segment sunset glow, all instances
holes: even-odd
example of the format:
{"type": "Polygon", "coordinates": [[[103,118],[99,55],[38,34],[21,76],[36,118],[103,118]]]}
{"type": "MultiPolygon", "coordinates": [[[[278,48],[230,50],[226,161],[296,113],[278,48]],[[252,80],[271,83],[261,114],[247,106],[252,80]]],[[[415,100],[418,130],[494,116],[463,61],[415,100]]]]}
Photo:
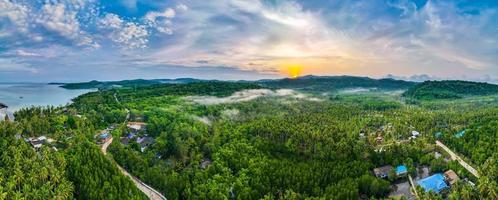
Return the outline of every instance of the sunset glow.
{"type": "Polygon", "coordinates": [[[289,65],[287,66],[286,67],[287,73],[289,77],[295,79],[293,78],[297,78],[301,75],[302,69],[303,67],[299,65],[289,65]]]}

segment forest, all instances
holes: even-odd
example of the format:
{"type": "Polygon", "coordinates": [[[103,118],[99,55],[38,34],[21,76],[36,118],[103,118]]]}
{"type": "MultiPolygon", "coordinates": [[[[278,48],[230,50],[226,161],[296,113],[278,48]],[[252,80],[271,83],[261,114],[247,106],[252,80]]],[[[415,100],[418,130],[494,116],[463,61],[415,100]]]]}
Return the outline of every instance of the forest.
{"type": "Polygon", "coordinates": [[[403,95],[398,90],[421,86],[410,82],[387,80],[373,80],[346,77],[340,84],[326,88],[331,80],[306,80],[287,80],[276,83],[206,81],[182,84],[156,84],[144,86],[103,89],[79,96],[70,105],[63,107],[32,107],[15,112],[16,122],[0,122],[0,158],[0,199],[147,199],[129,178],[121,174],[116,164],[170,199],[396,199],[401,197],[392,195],[397,184],[408,180],[390,175],[386,180],[376,177],[372,171],[376,167],[406,165],[411,176],[417,177],[421,168],[427,167],[430,173],[441,173],[451,169],[462,179],[444,193],[425,192],[417,186],[420,199],[498,199],[498,150],[496,145],[498,134],[498,97],[486,92],[474,91],[475,96],[453,99],[419,98],[406,95],[411,89],[403,95]],[[442,141],[480,171],[481,178],[474,177],[455,161],[445,160],[446,154],[434,145],[436,140],[442,141]],[[95,138],[100,131],[110,126],[115,127],[110,133],[114,139],[109,147],[107,156],[102,154],[95,138]],[[47,136],[56,141],[37,149],[33,148],[25,138],[47,136]],[[133,134],[126,124],[131,121],[146,123],[146,129],[133,134]],[[383,89],[343,93],[337,89],[376,87],[383,89]],[[153,143],[143,148],[137,138],[152,137],[153,143]],[[420,137],[412,138],[412,131],[420,132],[420,137]],[[209,104],[196,99],[210,99],[209,104]],[[434,156],[436,152],[442,154],[441,159],[434,156]],[[130,136],[129,142],[122,142],[130,136]]]}
{"type": "Polygon", "coordinates": [[[483,83],[464,81],[452,81],[448,80],[446,81],[427,81],[410,88],[410,89],[403,93],[403,97],[404,96],[417,99],[424,99],[428,100],[435,99],[450,99],[461,98],[465,96],[470,96],[489,95],[498,94],[498,85],[495,85],[487,83],[483,83]]]}

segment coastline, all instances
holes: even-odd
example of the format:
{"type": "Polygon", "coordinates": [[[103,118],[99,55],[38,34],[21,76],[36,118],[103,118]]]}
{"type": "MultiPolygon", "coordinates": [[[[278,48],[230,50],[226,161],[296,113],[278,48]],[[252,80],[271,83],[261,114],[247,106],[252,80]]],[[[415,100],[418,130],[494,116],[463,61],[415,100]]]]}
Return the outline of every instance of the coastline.
{"type": "Polygon", "coordinates": [[[0,103],[7,105],[10,112],[15,112],[23,108],[28,108],[34,106],[64,106],[71,103],[73,99],[77,97],[86,93],[95,91],[91,89],[74,90],[70,90],[60,87],[60,85],[44,83],[0,83],[0,103]]]}

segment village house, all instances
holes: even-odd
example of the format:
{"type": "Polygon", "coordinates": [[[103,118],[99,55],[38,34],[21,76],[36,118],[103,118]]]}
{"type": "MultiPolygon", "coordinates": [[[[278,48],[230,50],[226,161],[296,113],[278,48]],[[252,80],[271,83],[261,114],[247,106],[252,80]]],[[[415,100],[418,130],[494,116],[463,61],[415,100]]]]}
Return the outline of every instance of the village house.
{"type": "Polygon", "coordinates": [[[145,131],[146,129],[146,123],[142,122],[129,122],[128,121],[127,126],[131,131],[131,133],[135,133],[134,134],[145,131]]]}
{"type": "Polygon", "coordinates": [[[101,132],[98,136],[98,142],[102,144],[108,141],[112,138],[109,132],[107,131],[109,130],[105,130],[101,132]]]}
{"type": "Polygon", "coordinates": [[[0,103],[0,121],[14,121],[14,119],[15,119],[13,114],[7,110],[8,106],[2,103],[0,103]]]}
{"type": "Polygon", "coordinates": [[[389,174],[393,169],[394,168],[390,165],[385,165],[387,166],[383,166],[378,168],[374,168],[373,171],[376,177],[381,178],[388,178],[389,174]]]}
{"type": "Polygon", "coordinates": [[[456,173],[452,170],[449,170],[444,173],[444,175],[446,180],[450,185],[451,186],[455,184],[459,179],[459,178],[456,173]]]}
{"type": "Polygon", "coordinates": [[[154,143],[154,139],[152,137],[146,136],[144,137],[138,137],[136,141],[140,146],[141,153],[142,152],[144,152],[146,148],[154,143]]]}
{"type": "Polygon", "coordinates": [[[402,177],[407,175],[408,174],[408,170],[406,166],[404,165],[400,165],[396,167],[395,172],[396,176],[398,177],[402,177]]]}
{"type": "Polygon", "coordinates": [[[42,147],[44,143],[47,139],[45,136],[42,136],[38,137],[32,137],[25,139],[27,143],[28,142],[36,149],[38,149],[42,147]]]}
{"type": "Polygon", "coordinates": [[[420,134],[420,132],[416,131],[412,131],[411,133],[412,137],[411,135],[410,139],[416,139],[420,134]]]}
{"type": "Polygon", "coordinates": [[[442,173],[438,173],[433,175],[417,181],[418,185],[419,185],[423,188],[425,192],[429,192],[431,191],[436,193],[440,193],[444,190],[448,189],[450,187],[446,184],[445,179],[445,178],[442,173]]]}

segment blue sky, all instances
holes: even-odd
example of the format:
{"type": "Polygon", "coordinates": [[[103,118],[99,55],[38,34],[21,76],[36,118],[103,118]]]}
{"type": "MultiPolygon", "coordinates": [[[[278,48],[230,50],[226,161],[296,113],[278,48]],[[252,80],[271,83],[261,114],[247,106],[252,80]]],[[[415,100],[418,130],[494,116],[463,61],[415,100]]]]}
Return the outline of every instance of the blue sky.
{"type": "Polygon", "coordinates": [[[190,77],[215,79],[255,79],[285,77],[294,73],[324,75],[353,75],[379,77],[391,76],[418,79],[463,79],[498,82],[498,1],[428,0],[345,0],[341,1],[317,0],[287,1],[279,0],[218,0],[214,1],[198,0],[117,0],[109,1],[87,0],[0,0],[0,81],[70,81],[190,77]]]}

